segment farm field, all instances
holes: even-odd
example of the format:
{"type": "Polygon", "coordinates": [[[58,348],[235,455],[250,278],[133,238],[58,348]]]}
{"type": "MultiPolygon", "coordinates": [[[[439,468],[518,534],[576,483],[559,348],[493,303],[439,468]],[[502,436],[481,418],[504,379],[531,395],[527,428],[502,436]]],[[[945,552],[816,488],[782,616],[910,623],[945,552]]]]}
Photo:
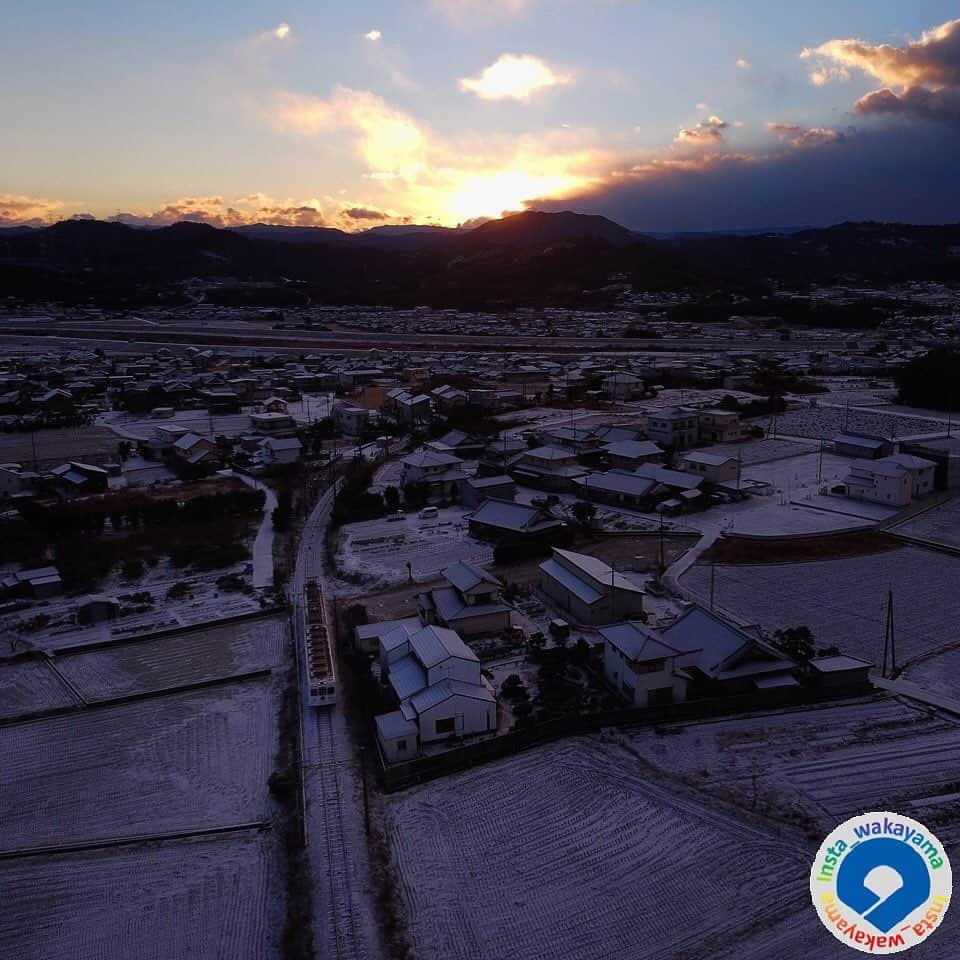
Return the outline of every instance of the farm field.
{"type": "Polygon", "coordinates": [[[286,622],[278,617],[241,621],[169,637],[137,641],[89,651],[65,654],[56,659],[57,668],[90,700],[97,700],[151,691],[273,667],[283,662],[286,637],[286,622]]]}
{"type": "Polygon", "coordinates": [[[893,527],[891,532],[913,538],[917,538],[950,548],[960,550],[960,498],[956,498],[893,527]]]}
{"type": "Polygon", "coordinates": [[[48,710],[75,705],[75,700],[45,662],[36,660],[0,663],[0,720],[48,710]]]}
{"type": "MultiPolygon", "coordinates": [[[[955,625],[960,615],[960,559],[912,546],[864,556],[804,563],[740,565],[715,565],[715,604],[744,623],[758,624],[768,631],[800,625],[809,625],[819,646],[837,645],[844,653],[878,663],[882,657],[888,589],[894,592],[898,662],[901,666],[956,639],[955,625]]],[[[711,565],[698,563],[682,579],[683,585],[702,598],[710,596],[711,565]]]]}
{"type": "MultiPolygon", "coordinates": [[[[42,470],[56,466],[67,460],[91,461],[97,464],[117,459],[118,437],[111,431],[99,426],[78,427],[37,430],[35,436],[37,467],[42,470]]],[[[34,453],[34,444],[29,433],[0,433],[0,463],[16,462],[32,468],[34,453]]]]}
{"type": "Polygon", "coordinates": [[[198,829],[257,820],[271,813],[266,783],[272,771],[278,738],[277,709],[270,680],[258,680],[93,710],[0,729],[0,753],[4,758],[4,775],[0,782],[0,849],[21,849],[43,844],[87,842],[106,838],[198,829]]]}
{"type": "Polygon", "coordinates": [[[706,723],[694,723],[619,735],[625,743],[647,761],[672,774],[694,780],[704,788],[731,795],[744,806],[809,823],[825,834],[844,818],[867,809],[908,809],[913,801],[950,796],[959,773],[954,758],[960,746],[960,728],[951,720],[892,697],[876,697],[847,703],[706,723]]]}
{"type": "Polygon", "coordinates": [[[0,886],[4,891],[4,908],[0,915],[0,956],[28,960],[211,960],[271,960],[280,956],[279,931],[282,924],[283,882],[276,841],[272,834],[248,833],[191,841],[22,860],[0,863],[0,886]]]}
{"type": "Polygon", "coordinates": [[[387,833],[392,837],[414,949],[418,956],[506,960],[511,957],[558,960],[595,960],[618,957],[670,960],[710,956],[718,945],[748,940],[753,931],[803,908],[806,901],[807,842],[797,830],[772,831],[748,816],[740,816],[676,781],[663,780],[621,746],[597,737],[574,739],[405,792],[386,801],[387,833]]]}
{"type": "MultiPolygon", "coordinates": [[[[658,767],[697,781],[701,786],[749,809],[808,821],[812,836],[822,837],[844,819],[867,810],[897,809],[930,825],[944,843],[955,844],[960,837],[955,790],[960,730],[956,723],[890,697],[754,717],[621,734],[630,749],[658,767]]],[[[842,960],[850,951],[827,934],[808,909],[757,926],[744,938],[732,937],[709,954],[715,960],[762,960],[814,956],[842,960]]],[[[949,916],[932,940],[910,951],[924,960],[940,960],[958,955],[960,948],[960,918],[949,916]]],[[[807,874],[805,869],[792,878],[797,889],[806,892],[807,874]]]]}
{"type": "MultiPolygon", "coordinates": [[[[776,416],[775,434],[828,440],[839,433],[846,431],[884,437],[900,438],[944,431],[944,422],[939,420],[888,412],[850,408],[849,412],[845,408],[820,406],[787,411],[776,416]]],[[[772,419],[768,416],[755,419],[757,423],[769,427],[772,419]]]]}

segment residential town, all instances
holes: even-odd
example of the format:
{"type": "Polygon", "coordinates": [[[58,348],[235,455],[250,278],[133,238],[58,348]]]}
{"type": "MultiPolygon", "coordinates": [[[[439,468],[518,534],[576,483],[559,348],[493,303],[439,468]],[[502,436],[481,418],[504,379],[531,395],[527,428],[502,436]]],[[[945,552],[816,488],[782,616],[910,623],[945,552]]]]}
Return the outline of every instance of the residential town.
{"type": "MultiPolygon", "coordinates": [[[[898,393],[897,370],[933,347],[955,343],[956,321],[932,324],[930,343],[881,331],[858,337],[825,330],[789,340],[733,322],[710,333],[727,342],[696,352],[670,343],[571,355],[473,347],[442,351],[372,347],[338,350],[88,340],[76,335],[77,318],[18,317],[10,306],[0,326],[0,602],[2,737],[19,758],[9,789],[25,785],[38,802],[53,773],[35,774],[29,759],[76,721],[85,763],[108,763],[106,735],[143,752],[166,710],[199,724],[228,723],[229,750],[248,751],[242,806],[213,805],[200,823],[180,793],[161,834],[239,830],[226,851],[239,870],[256,863],[287,872],[291,892],[265,909],[279,927],[311,915],[310,936],[338,956],[402,956],[417,942],[431,956],[440,927],[406,892],[403,877],[420,875],[413,850],[428,842],[407,814],[412,795],[433,809],[482,784],[546,789],[542,762],[606,764],[618,749],[667,771],[688,761],[672,750],[699,730],[722,731],[737,754],[717,753],[694,778],[707,798],[721,795],[783,838],[818,827],[817,815],[797,806],[792,763],[813,774],[826,761],[814,744],[833,727],[854,722],[870,733],[870,748],[952,757],[960,698],[954,679],[956,592],[942,588],[960,569],[960,445],[952,412],[909,406],[898,393]],[[741,763],[768,740],[776,748],[762,793],[741,763]],[[253,741],[236,726],[255,701],[260,717],[253,741]],[[388,926],[370,905],[371,888],[395,911],[388,926]],[[268,822],[300,856],[289,859],[263,831],[268,822]],[[28,323],[50,326],[51,338],[21,333],[28,323]]],[[[391,330],[479,336],[494,318],[421,311],[390,318],[391,330]]],[[[91,837],[137,835],[136,820],[105,803],[73,810],[91,837]]],[[[587,337],[595,318],[557,311],[516,317],[518,337],[537,335],[543,321],[561,337],[587,337]]],[[[308,321],[376,333],[379,312],[319,310],[308,321]]],[[[956,829],[949,796],[916,786],[946,836],[956,829]]],[[[23,843],[10,833],[3,847],[14,858],[40,856],[48,837],[23,843]]],[[[257,326],[258,316],[225,309],[217,324],[257,326]]],[[[213,743],[204,747],[202,792],[212,788],[213,743]]],[[[548,837],[537,832],[538,856],[550,858],[548,837]]],[[[141,776],[135,763],[117,770],[124,780],[141,776]]]]}

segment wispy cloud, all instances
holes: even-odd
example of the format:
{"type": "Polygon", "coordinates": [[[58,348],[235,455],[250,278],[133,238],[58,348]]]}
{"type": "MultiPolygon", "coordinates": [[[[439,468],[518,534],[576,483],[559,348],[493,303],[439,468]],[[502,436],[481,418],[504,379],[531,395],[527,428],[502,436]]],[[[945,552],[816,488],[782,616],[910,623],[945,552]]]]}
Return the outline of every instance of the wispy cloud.
{"type": "Polygon", "coordinates": [[[737,67],[742,70],[749,70],[752,65],[749,59],[745,57],[741,57],[737,59],[736,64],[737,67]]]}
{"type": "Polygon", "coordinates": [[[289,24],[285,22],[280,22],[272,33],[274,37],[279,40],[284,40],[290,37],[291,33],[291,28],[289,24]]]}
{"type": "Polygon", "coordinates": [[[471,25],[495,22],[520,15],[533,5],[534,0],[432,0],[432,7],[455,23],[467,25],[471,25]]]}
{"type": "Polygon", "coordinates": [[[469,92],[484,100],[498,100],[509,99],[525,102],[537,94],[554,87],[567,85],[573,82],[572,76],[558,72],[543,59],[530,55],[516,55],[507,53],[502,55],[476,77],[459,78],[458,85],[462,91],[469,92]]]}
{"type": "Polygon", "coordinates": [[[378,41],[382,39],[382,32],[378,29],[373,29],[368,32],[364,34],[365,39],[374,42],[378,41]]]}
{"type": "Polygon", "coordinates": [[[788,142],[793,146],[799,148],[817,147],[833,143],[844,143],[848,134],[829,128],[821,127],[807,128],[797,124],[778,122],[769,122],[766,129],[783,142],[788,142]]]}

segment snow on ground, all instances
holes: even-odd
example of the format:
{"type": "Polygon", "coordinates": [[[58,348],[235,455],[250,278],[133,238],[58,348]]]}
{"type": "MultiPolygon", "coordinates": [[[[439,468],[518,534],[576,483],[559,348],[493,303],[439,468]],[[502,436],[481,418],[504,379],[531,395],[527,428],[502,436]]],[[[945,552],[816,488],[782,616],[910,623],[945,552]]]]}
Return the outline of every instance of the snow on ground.
{"type": "Polygon", "coordinates": [[[0,720],[40,711],[73,706],[76,702],[65,686],[46,662],[37,660],[0,663],[0,720]]]}
{"type": "Polygon", "coordinates": [[[468,525],[461,508],[440,508],[438,519],[422,519],[415,513],[406,514],[401,520],[378,519],[343,526],[338,534],[336,561],[340,575],[349,579],[360,577],[366,582],[386,586],[408,582],[407,562],[411,563],[414,580],[431,579],[456,560],[466,560],[485,565],[493,561],[493,547],[468,536],[468,525]]]}
{"type": "Polygon", "coordinates": [[[659,778],[627,751],[598,737],[573,739],[407,791],[386,801],[388,832],[392,839],[414,948],[418,956],[490,960],[517,957],[533,960],[606,960],[611,957],[641,957],[652,960],[709,956],[717,944],[749,938],[752,929],[801,908],[809,897],[797,876],[806,875],[809,854],[795,832],[787,839],[676,782],[659,778]]]}
{"type": "MultiPolygon", "coordinates": [[[[842,432],[864,433],[876,436],[901,438],[909,436],[943,432],[942,421],[879,411],[850,408],[819,406],[786,411],[775,417],[775,435],[830,439],[842,432]]],[[[768,428],[773,424],[773,419],[768,415],[754,421],[768,428]]]]}
{"type": "MultiPolygon", "coordinates": [[[[898,663],[905,666],[907,661],[957,639],[955,627],[960,618],[960,559],[913,546],[859,557],[788,564],[720,565],[715,566],[715,605],[743,622],[759,624],[769,631],[804,624],[812,629],[819,646],[837,645],[844,653],[880,663],[884,643],[888,589],[894,590],[898,663]]],[[[711,571],[709,564],[698,564],[682,577],[682,585],[703,599],[709,596],[711,571]]]]}
{"type": "Polygon", "coordinates": [[[111,837],[197,829],[251,821],[269,815],[270,805],[266,784],[273,767],[278,735],[275,697],[269,680],[259,680],[99,709],[0,729],[0,753],[4,758],[4,774],[0,781],[0,849],[22,848],[40,844],[83,842],[111,837]]]}
{"type": "Polygon", "coordinates": [[[131,847],[65,856],[36,858],[0,863],[0,886],[4,891],[4,906],[0,916],[0,956],[36,960],[153,960],[270,960],[280,956],[279,937],[284,879],[273,835],[249,833],[147,847],[131,847]]]}
{"type": "Polygon", "coordinates": [[[286,649],[286,621],[278,616],[237,622],[154,640],[141,640],[56,657],[56,667],[89,701],[146,692],[278,666],[284,662],[286,649]]]}
{"type": "Polygon", "coordinates": [[[891,532],[913,538],[917,538],[960,550],[960,497],[916,516],[892,528],[891,532]]]}
{"type": "Polygon", "coordinates": [[[745,804],[778,813],[794,812],[828,831],[840,820],[866,809],[904,809],[911,801],[944,793],[957,778],[956,764],[951,758],[960,746],[960,728],[952,721],[887,696],[766,715],[619,733],[643,758],[674,775],[690,778],[710,789],[729,791],[745,804]]]}
{"type": "MultiPolygon", "coordinates": [[[[960,729],[955,722],[887,697],[775,714],[617,734],[645,760],[727,798],[744,809],[807,823],[817,842],[844,819],[867,810],[898,810],[928,823],[944,843],[951,844],[960,838],[960,828],[955,815],[956,757],[960,742],[960,729]]],[[[769,923],[758,923],[746,937],[734,937],[708,953],[712,960],[769,960],[773,957],[794,958],[815,956],[841,960],[850,953],[819,924],[803,895],[807,890],[812,845],[804,865],[790,877],[788,892],[802,901],[800,910],[769,923]]],[[[940,960],[960,954],[960,923],[948,919],[941,931],[911,953],[924,960],[940,960]]]]}

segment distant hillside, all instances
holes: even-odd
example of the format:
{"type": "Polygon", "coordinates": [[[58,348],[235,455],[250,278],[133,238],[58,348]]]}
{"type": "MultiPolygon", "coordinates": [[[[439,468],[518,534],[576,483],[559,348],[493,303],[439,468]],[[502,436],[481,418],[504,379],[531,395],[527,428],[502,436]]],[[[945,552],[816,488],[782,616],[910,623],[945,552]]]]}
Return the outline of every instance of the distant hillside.
{"type": "Polygon", "coordinates": [[[680,290],[710,296],[710,302],[688,311],[689,318],[707,321],[751,310],[731,307],[735,294],[755,299],[760,313],[785,309],[763,300],[779,284],[802,291],[808,285],[852,281],[879,286],[916,279],[960,284],[960,225],[926,227],[865,223],[791,233],[743,236],[697,235],[658,239],[640,236],[603,217],[528,212],[462,230],[416,225],[383,227],[353,235],[326,228],[255,226],[224,230],[192,222],[147,231],[112,222],[72,219],[47,228],[0,231],[0,294],[30,299],[126,306],[162,302],[186,302],[201,295],[211,302],[272,305],[319,303],[444,306],[470,310],[549,305],[598,308],[612,306],[625,291],[680,290]]]}
{"type": "Polygon", "coordinates": [[[469,236],[470,245],[495,244],[519,247],[543,246],[556,243],[587,240],[604,242],[614,245],[626,245],[634,242],[638,239],[635,234],[605,217],[583,215],[568,211],[555,213],[529,211],[513,215],[502,219],[489,221],[474,229],[469,236]]]}

